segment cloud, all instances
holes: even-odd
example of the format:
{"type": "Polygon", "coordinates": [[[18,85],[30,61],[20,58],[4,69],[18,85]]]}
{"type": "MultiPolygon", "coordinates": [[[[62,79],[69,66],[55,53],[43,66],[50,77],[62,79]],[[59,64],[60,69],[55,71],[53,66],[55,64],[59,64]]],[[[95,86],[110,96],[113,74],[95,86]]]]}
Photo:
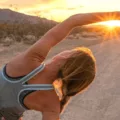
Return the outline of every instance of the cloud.
{"type": "Polygon", "coordinates": [[[41,4],[46,4],[56,1],[54,0],[18,0],[20,1],[16,0],[0,0],[0,3],[3,3],[5,5],[6,4],[7,5],[12,4],[21,5],[19,6],[24,5],[22,6],[27,5],[41,4]]]}
{"type": "Polygon", "coordinates": [[[78,5],[77,7],[69,6],[68,5],[66,1],[67,0],[18,0],[20,1],[14,0],[0,0],[0,7],[4,8],[6,7],[19,12],[31,15],[35,15],[44,17],[48,17],[51,18],[51,16],[56,19],[59,19],[64,18],[60,16],[68,16],[68,15],[73,13],[74,12],[78,10],[76,9],[80,9],[85,6],[78,5]]]}
{"type": "Polygon", "coordinates": [[[0,7],[3,8],[13,8],[11,7],[15,8],[22,9],[32,8],[38,6],[46,5],[51,3],[55,1],[60,1],[58,0],[0,0],[0,7]]]}

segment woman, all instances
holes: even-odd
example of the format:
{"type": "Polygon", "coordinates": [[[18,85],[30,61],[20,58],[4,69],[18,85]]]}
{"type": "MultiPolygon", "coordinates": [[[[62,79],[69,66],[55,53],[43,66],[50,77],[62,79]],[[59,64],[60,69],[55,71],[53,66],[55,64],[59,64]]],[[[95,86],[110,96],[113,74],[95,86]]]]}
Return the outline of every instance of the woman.
{"type": "MultiPolygon", "coordinates": [[[[50,49],[58,43],[74,28],[78,26],[102,21],[100,18],[110,14],[112,14],[107,12],[105,13],[99,13],[77,14],[72,16],[63,22],[59,24],[50,30],[37,42],[33,45],[27,50],[14,58],[9,62],[1,69],[0,76],[0,114],[2,119],[9,120],[18,120],[22,114],[26,109],[33,109],[42,112],[42,120],[59,120],[59,115],[62,111],[65,105],[71,97],[79,93],[89,86],[93,80],[95,76],[95,59],[92,54],[90,50],[86,48],[76,48],[71,50],[67,50],[53,57],[50,61],[45,64],[43,62],[48,53],[50,49]],[[56,87],[60,87],[59,94],[59,98],[54,88],[56,87]]],[[[118,14],[118,12],[114,12],[116,13],[118,14]]]]}

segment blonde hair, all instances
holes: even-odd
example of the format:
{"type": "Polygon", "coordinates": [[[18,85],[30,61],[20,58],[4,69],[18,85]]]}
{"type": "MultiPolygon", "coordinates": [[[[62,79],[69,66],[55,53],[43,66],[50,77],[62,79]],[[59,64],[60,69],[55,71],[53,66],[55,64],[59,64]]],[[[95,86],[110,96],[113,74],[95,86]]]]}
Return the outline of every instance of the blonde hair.
{"type": "Polygon", "coordinates": [[[60,77],[62,80],[63,84],[62,86],[63,96],[61,100],[61,113],[63,109],[68,102],[71,96],[73,96],[79,93],[83,90],[88,87],[95,77],[96,70],[96,66],[95,64],[96,62],[94,57],[90,49],[84,47],[81,47],[73,49],[76,51],[76,52],[69,57],[66,61],[64,65],[62,67],[59,72],[60,77]]]}

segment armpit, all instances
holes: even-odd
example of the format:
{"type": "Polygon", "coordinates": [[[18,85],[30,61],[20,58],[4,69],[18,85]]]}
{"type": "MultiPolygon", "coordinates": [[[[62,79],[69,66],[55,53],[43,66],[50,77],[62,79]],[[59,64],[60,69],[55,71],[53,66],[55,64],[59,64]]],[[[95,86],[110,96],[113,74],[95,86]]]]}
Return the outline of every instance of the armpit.
{"type": "Polygon", "coordinates": [[[45,59],[45,57],[40,53],[36,51],[32,52],[34,51],[31,52],[30,51],[26,52],[26,55],[25,56],[27,57],[25,58],[33,62],[37,62],[42,63],[45,59]]]}

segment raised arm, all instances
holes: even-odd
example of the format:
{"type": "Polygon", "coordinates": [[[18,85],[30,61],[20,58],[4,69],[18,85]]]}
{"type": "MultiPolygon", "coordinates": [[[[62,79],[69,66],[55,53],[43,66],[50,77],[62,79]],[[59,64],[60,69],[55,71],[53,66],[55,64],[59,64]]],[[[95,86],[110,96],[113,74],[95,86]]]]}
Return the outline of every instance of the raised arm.
{"type": "Polygon", "coordinates": [[[74,22],[75,27],[76,26],[80,26],[94,23],[99,22],[111,20],[119,20],[120,18],[120,12],[98,12],[94,13],[90,13],[80,14],[76,14],[72,16],[71,16],[74,22]]]}
{"type": "Polygon", "coordinates": [[[119,12],[101,12],[97,13],[93,13],[79,14],[74,15],[70,17],[61,23],[57,25],[50,30],[37,42],[32,46],[29,48],[27,52],[30,57],[31,55],[34,59],[38,59],[42,58],[44,59],[47,55],[50,49],[65,38],[74,27],[75,29],[75,27],[89,24],[97,22],[106,21],[106,20],[119,19],[118,17],[120,16],[119,14],[120,14],[119,12]],[[114,16],[113,18],[111,17],[110,19],[110,16],[114,16]]]}

